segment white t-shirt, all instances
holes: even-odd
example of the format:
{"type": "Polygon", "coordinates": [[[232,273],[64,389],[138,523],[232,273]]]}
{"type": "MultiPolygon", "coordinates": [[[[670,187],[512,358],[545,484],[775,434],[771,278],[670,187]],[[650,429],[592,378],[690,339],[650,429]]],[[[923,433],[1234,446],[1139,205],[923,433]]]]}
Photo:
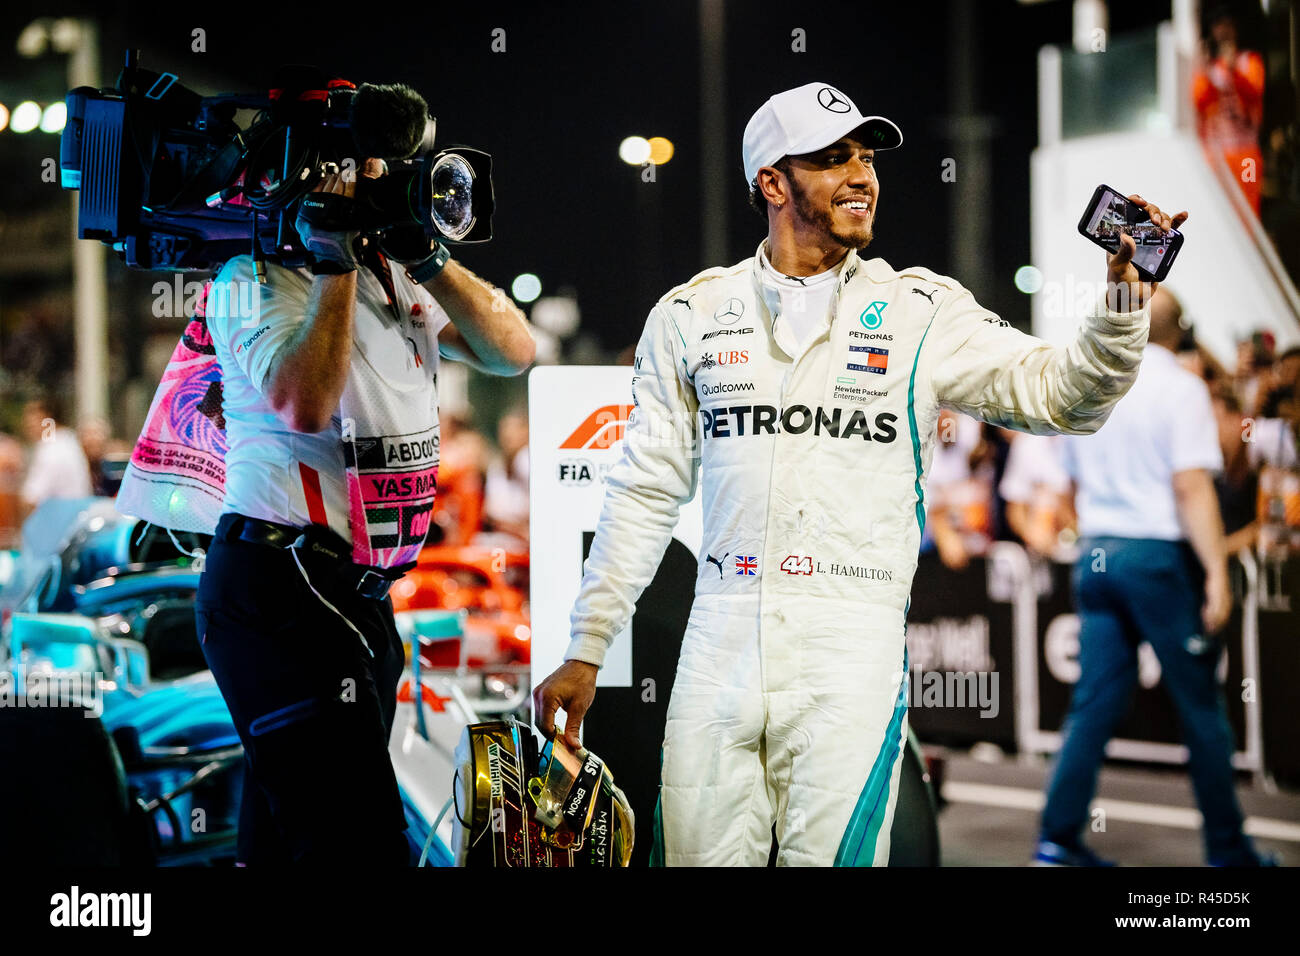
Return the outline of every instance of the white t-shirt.
{"type": "Polygon", "coordinates": [[[1043,494],[1064,495],[1070,492],[1070,479],[1062,464],[1061,437],[1017,433],[1011,444],[999,490],[1001,497],[1008,502],[1031,504],[1038,502],[1043,494]]]}
{"type": "Polygon", "coordinates": [[[33,448],[27,474],[22,487],[22,496],[25,502],[34,506],[49,498],[75,498],[92,496],[93,492],[87,460],[76,435],[68,429],[56,427],[50,436],[37,441],[33,448]]]}
{"type": "MultiPolygon", "coordinates": [[[[969,455],[979,444],[982,426],[979,421],[964,414],[954,414],[952,420],[955,427],[949,431],[940,420],[931,466],[926,475],[925,491],[927,512],[932,515],[939,510],[945,511],[953,527],[962,533],[968,547],[974,552],[981,552],[987,543],[987,533],[991,530],[992,482],[991,468],[987,466],[972,471],[969,455]]],[[[922,543],[924,549],[933,539],[933,524],[927,521],[922,543]]]]}
{"type": "Polygon", "coordinates": [[[760,256],[766,301],[774,321],[773,335],[791,356],[800,351],[820,324],[828,320],[833,297],[842,264],[812,276],[804,277],[791,277],[777,271],[771,264],[764,249],[760,256]]]}
{"type": "Polygon", "coordinates": [[[530,513],[529,484],[529,452],[526,446],[516,453],[513,462],[513,474],[507,474],[503,461],[497,460],[490,465],[486,475],[485,486],[484,514],[487,518],[510,523],[525,523],[529,521],[530,513]]]}
{"type": "Polygon", "coordinates": [[[970,479],[972,475],[969,462],[970,454],[979,443],[981,426],[979,421],[963,414],[952,414],[953,426],[949,434],[942,427],[936,430],[937,435],[931,465],[926,474],[926,492],[928,501],[933,504],[936,498],[941,498],[946,487],[958,485],[970,479]]]}
{"type": "Polygon", "coordinates": [[[254,283],[250,256],[231,258],[217,277],[209,297],[208,324],[223,378],[223,407],[228,445],[224,510],[291,525],[325,524],[354,544],[354,561],[389,566],[414,558],[427,530],[436,476],[439,439],[436,383],[439,360],[437,336],[450,319],[429,293],[409,279],[400,265],[392,264],[396,316],[380,281],[366,268],[359,269],[351,366],[342,402],[359,421],[349,423],[357,458],[354,479],[346,467],[342,415],[337,408],[327,427],[315,435],[294,432],[273,411],[263,391],[275,355],[306,317],[312,285],[311,273],[268,264],[266,285],[254,283]],[[353,522],[369,524],[369,544],[352,539],[353,522]]]}
{"type": "Polygon", "coordinates": [[[1300,458],[1290,425],[1286,420],[1274,418],[1260,418],[1254,420],[1251,437],[1247,449],[1247,460],[1252,469],[1258,469],[1265,465],[1283,468],[1295,468],[1300,458]]]}
{"type": "Polygon", "coordinates": [[[1179,540],[1185,537],[1177,512],[1172,481],[1174,473],[1191,469],[1222,470],[1223,464],[1218,438],[1218,426],[1207,387],[1199,377],[1181,367],[1171,351],[1150,342],[1146,347],[1136,381],[1098,432],[1084,436],[1069,436],[1063,439],[1063,465],[1076,482],[1080,535],[1179,540]]]}

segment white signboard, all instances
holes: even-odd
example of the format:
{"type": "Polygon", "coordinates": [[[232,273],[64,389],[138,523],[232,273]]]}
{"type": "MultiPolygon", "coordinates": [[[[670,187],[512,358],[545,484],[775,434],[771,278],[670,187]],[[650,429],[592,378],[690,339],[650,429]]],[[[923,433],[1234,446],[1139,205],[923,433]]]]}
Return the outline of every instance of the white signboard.
{"type": "MultiPolygon", "coordinates": [[[[622,436],[631,404],[632,367],[565,366],[535,368],[529,377],[531,534],[531,655],[533,687],[560,665],[570,638],[569,617],[581,583],[584,535],[595,532],[604,498],[606,473],[622,454],[622,436]]],[[[616,639],[598,679],[598,686],[632,686],[632,658],[629,628],[616,639]]],[[[702,536],[702,512],[698,496],[684,506],[674,536],[697,557],[702,536]]],[[[646,560],[659,564],[660,555],[645,555],[646,560]]]]}
{"type": "Polygon", "coordinates": [[[1196,337],[1230,368],[1236,359],[1236,342],[1260,327],[1275,332],[1279,350],[1300,341],[1300,319],[1291,306],[1292,299],[1233,207],[1233,201],[1206,162],[1198,139],[1190,133],[1125,132],[1077,138],[1036,149],[1031,158],[1031,231],[1033,264],[1042,272],[1043,286],[1033,297],[1033,333],[1055,343],[1072,340],[1082,315],[1100,299],[1106,283],[1105,251],[1078,234],[1076,226],[1097,185],[1106,184],[1125,194],[1136,193],[1171,213],[1187,209],[1186,241],[1164,287],[1181,299],[1186,320],[1195,324],[1196,337]]]}

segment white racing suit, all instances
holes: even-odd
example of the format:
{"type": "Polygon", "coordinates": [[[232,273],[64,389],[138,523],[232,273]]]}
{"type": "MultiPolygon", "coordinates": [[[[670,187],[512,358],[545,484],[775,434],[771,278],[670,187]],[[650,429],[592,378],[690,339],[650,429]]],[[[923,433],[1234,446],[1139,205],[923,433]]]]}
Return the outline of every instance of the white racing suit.
{"type": "Polygon", "coordinates": [[[906,729],[905,618],[925,517],[925,487],[940,405],[1028,433],[1093,433],[1134,380],[1148,332],[1148,312],[1115,314],[1100,304],[1070,344],[1059,348],[1022,333],[981,307],[958,282],[919,267],[898,273],[880,258],[864,261],[851,251],[842,268],[830,315],[799,349],[764,294],[757,259],[706,271],[668,294],[652,309],[637,349],[632,411],[621,460],[609,473],[606,499],[571,620],[573,637],[565,657],[600,664],[611,639],[626,626],[672,535],[680,506],[695,493],[697,462],[702,462],[704,529],[695,593],[667,715],[654,857],[669,865],[764,865],[775,825],[779,864],[885,865],[906,729]]]}

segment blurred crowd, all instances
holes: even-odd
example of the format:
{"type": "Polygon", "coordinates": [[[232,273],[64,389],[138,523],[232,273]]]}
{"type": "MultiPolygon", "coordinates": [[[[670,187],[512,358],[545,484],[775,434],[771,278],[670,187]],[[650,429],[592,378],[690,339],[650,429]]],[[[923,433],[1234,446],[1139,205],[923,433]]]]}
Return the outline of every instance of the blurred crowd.
{"type": "MultiPolygon", "coordinates": [[[[1234,174],[1249,172],[1238,176],[1243,192],[1258,217],[1260,210],[1260,176],[1263,171],[1263,157],[1260,140],[1266,75],[1264,60],[1259,52],[1240,48],[1238,22],[1227,6],[1222,6],[1209,13],[1203,58],[1193,78],[1192,95],[1197,115],[1198,132],[1209,151],[1220,154],[1234,174]]],[[[1273,131],[1270,141],[1283,132],[1279,129],[1273,131]]]]}
{"type": "MultiPolygon", "coordinates": [[[[1297,459],[1300,431],[1300,345],[1278,350],[1272,333],[1258,332],[1239,342],[1234,367],[1228,369],[1186,333],[1176,354],[1181,365],[1204,381],[1212,402],[1225,467],[1214,478],[1229,554],[1248,549],[1273,557],[1300,553],[1300,466],[1297,459]]],[[[1001,429],[946,410],[939,419],[936,445],[928,486],[928,516],[922,552],[936,552],[946,566],[961,570],[973,556],[983,555],[994,540],[1017,540],[1036,555],[1066,559],[1078,537],[1071,482],[1061,458],[1070,436],[1035,436],[1001,429]]],[[[1165,307],[1180,309],[1171,295],[1165,307]]]]}
{"type": "MultiPolygon", "coordinates": [[[[1227,368],[1188,334],[1178,352],[1179,362],[1206,382],[1217,419],[1225,469],[1215,477],[1229,552],[1300,550],[1300,345],[1279,350],[1271,333],[1259,331],[1239,343],[1233,368],[1227,368]]],[[[947,410],[940,415],[927,495],[928,516],[922,552],[934,551],[949,568],[960,569],[997,539],[1020,541],[1035,555],[1064,557],[1075,543],[1077,526],[1069,478],[1060,459],[1066,437],[1034,436],[1002,429],[947,410]]],[[[439,489],[430,541],[451,546],[482,545],[526,552],[529,541],[529,469],[527,413],[521,406],[503,413],[490,440],[462,413],[443,411],[439,489]]],[[[55,402],[36,397],[24,404],[20,435],[0,434],[0,547],[18,548],[18,530],[24,517],[45,498],[115,494],[132,446],[110,436],[104,422],[92,421],[73,430],[62,425],[55,402]]]]}
{"type": "Polygon", "coordinates": [[[440,417],[441,445],[437,495],[428,543],[452,546],[477,545],[503,548],[509,551],[527,551],[529,542],[529,464],[527,412],[521,407],[508,410],[497,420],[495,448],[462,413],[443,411],[440,417]]]}
{"type": "Polygon", "coordinates": [[[20,548],[20,531],[23,520],[42,502],[51,498],[74,498],[95,495],[115,496],[131,449],[129,444],[112,438],[107,422],[93,418],[74,429],[66,427],[58,398],[50,396],[38,396],[28,399],[22,406],[19,428],[16,435],[0,432],[0,549],[20,548]]]}
{"type": "MultiPolygon", "coordinates": [[[[529,486],[528,423],[526,411],[519,407],[505,412],[496,424],[495,443],[476,430],[465,415],[446,411],[441,415],[442,457],[438,475],[438,496],[429,543],[456,546],[472,544],[527,552],[529,535],[529,486]]],[[[24,403],[18,435],[0,433],[0,549],[19,549],[21,522],[46,499],[116,495],[133,443],[111,437],[107,424],[94,419],[73,429],[65,426],[56,398],[36,397],[24,403]]]]}
{"type": "Polygon", "coordinates": [[[1300,284],[1300,255],[1295,247],[1300,236],[1300,134],[1292,84],[1287,66],[1293,53],[1286,45],[1285,32],[1245,30],[1232,4],[1204,4],[1202,52],[1192,78],[1190,93],[1195,112],[1197,130],[1210,162],[1224,164],[1271,239],[1294,281],[1300,284]],[[1242,35],[1254,32],[1265,50],[1248,49],[1242,35]]]}
{"type": "MultiPolygon", "coordinates": [[[[1230,553],[1249,548],[1276,554],[1300,547],[1300,473],[1295,460],[1300,417],[1296,392],[1300,369],[1300,346],[1278,350],[1272,334],[1263,330],[1239,342],[1233,368],[1226,368],[1188,335],[1178,353],[1180,362],[1207,383],[1217,420],[1225,468],[1215,478],[1230,553]]],[[[961,568],[996,540],[1019,540],[1037,555],[1064,555],[1078,533],[1069,480],[1060,461],[1064,438],[1030,436],[996,428],[948,411],[940,417],[928,494],[929,514],[922,551],[935,551],[950,568],[961,568]]],[[[1203,50],[1190,87],[1199,133],[1211,160],[1226,163],[1293,274],[1299,261],[1291,234],[1300,228],[1300,137],[1291,108],[1277,99],[1286,83],[1271,83],[1266,54],[1248,48],[1242,35],[1259,35],[1226,3],[1203,7],[1203,50]]],[[[514,408],[501,415],[491,438],[475,428],[467,414],[443,410],[439,490],[430,542],[458,546],[477,544],[527,551],[529,531],[528,423],[525,409],[514,408]]],[[[132,445],[111,437],[106,423],[97,420],[66,428],[54,396],[27,400],[15,435],[0,433],[0,548],[19,547],[19,529],[25,516],[46,497],[115,494],[132,445]]],[[[6,364],[43,369],[51,331],[33,318],[11,337],[6,364]]]]}

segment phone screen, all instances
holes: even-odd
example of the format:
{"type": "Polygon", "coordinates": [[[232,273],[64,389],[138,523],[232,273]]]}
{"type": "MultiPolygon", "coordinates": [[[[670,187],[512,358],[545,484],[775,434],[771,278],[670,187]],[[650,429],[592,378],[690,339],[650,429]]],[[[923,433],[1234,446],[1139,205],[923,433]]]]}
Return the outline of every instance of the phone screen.
{"type": "Polygon", "coordinates": [[[1133,261],[1137,267],[1152,275],[1158,274],[1164,259],[1176,242],[1177,230],[1171,230],[1167,233],[1148,219],[1144,211],[1121,195],[1108,188],[1102,188],[1098,202],[1088,214],[1085,230],[1111,252],[1119,251],[1119,234],[1124,231],[1133,237],[1137,246],[1133,261]]]}

